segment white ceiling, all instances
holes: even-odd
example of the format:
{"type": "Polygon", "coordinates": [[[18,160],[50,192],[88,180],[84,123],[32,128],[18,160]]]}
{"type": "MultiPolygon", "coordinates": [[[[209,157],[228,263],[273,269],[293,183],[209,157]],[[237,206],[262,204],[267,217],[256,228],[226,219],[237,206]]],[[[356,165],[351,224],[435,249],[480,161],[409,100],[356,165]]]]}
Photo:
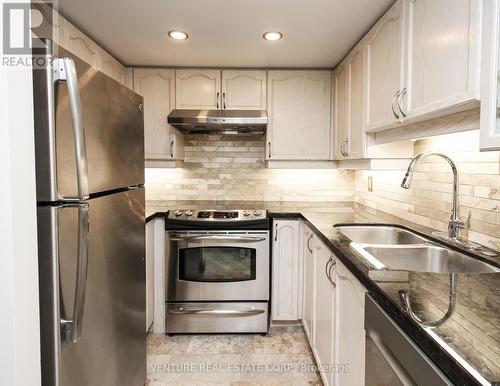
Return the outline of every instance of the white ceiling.
{"type": "Polygon", "coordinates": [[[284,68],[311,67],[334,67],[394,1],[392,0],[143,0],[59,0],[59,8],[61,13],[125,64],[149,66],[256,67],[280,67],[284,68]],[[174,41],[167,37],[167,31],[177,28],[188,32],[190,38],[186,41],[174,41]],[[278,30],[284,34],[284,38],[276,43],[262,40],[262,34],[269,30],[278,30]]]}

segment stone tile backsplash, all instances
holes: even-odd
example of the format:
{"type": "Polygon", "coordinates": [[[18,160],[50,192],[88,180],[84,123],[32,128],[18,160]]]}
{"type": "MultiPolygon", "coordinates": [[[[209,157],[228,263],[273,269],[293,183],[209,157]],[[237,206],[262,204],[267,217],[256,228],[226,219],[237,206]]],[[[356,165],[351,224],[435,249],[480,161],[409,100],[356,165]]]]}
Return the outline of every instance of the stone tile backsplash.
{"type": "Polygon", "coordinates": [[[323,169],[266,169],[264,157],[265,147],[265,136],[192,135],[187,135],[185,139],[185,160],[182,168],[173,169],[151,168],[146,170],[146,199],[167,201],[178,200],[210,200],[285,201],[352,201],[354,197],[354,173],[349,170],[323,169]]]}
{"type": "MultiPolygon", "coordinates": [[[[370,209],[377,209],[420,225],[446,231],[450,212],[452,193],[452,173],[447,163],[436,157],[425,159],[419,164],[410,191],[399,187],[405,170],[380,171],[329,169],[267,169],[264,160],[265,138],[260,136],[189,135],[185,139],[185,161],[183,167],[175,169],[157,168],[146,169],[146,198],[150,206],[155,202],[187,200],[220,201],[325,202],[356,202],[358,210],[365,211],[368,217],[370,209]],[[373,177],[373,192],[367,192],[368,175],[373,177]]],[[[430,150],[444,152],[457,162],[460,175],[460,204],[463,215],[469,209],[472,215],[469,238],[500,251],[500,152],[479,152],[479,134],[477,130],[414,141],[414,154],[430,150]]]]}
{"type": "MultiPolygon", "coordinates": [[[[397,171],[355,171],[355,201],[365,207],[377,209],[418,224],[440,230],[446,231],[451,209],[452,193],[452,173],[449,165],[439,157],[431,157],[421,161],[417,166],[411,189],[405,190],[400,187],[405,170],[397,171]],[[367,187],[368,175],[373,177],[373,192],[368,192],[367,187]]],[[[500,251],[500,152],[479,152],[479,131],[470,131],[461,133],[451,134],[416,141],[414,147],[415,155],[428,151],[439,151],[449,156],[457,163],[460,185],[460,208],[464,217],[471,210],[471,228],[468,235],[471,239],[494,248],[500,251]]]]}

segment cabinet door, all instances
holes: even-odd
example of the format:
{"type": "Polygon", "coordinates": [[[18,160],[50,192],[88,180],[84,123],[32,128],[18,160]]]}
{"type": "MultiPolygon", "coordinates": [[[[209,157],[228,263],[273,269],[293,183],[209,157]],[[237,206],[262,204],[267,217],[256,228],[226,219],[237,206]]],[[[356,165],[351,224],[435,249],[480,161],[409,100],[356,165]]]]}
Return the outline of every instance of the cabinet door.
{"type": "Polygon", "coordinates": [[[101,71],[121,84],[125,85],[125,67],[103,49],[100,49],[100,71],[101,71]]]}
{"type": "Polygon", "coordinates": [[[175,159],[173,152],[172,139],[172,134],[174,129],[167,124],[167,116],[174,107],[174,90],[175,74],[174,70],[154,69],[134,69],[134,91],[144,97],[144,118],[145,140],[145,155],[146,159],[155,160],[168,160],[175,159]]]}
{"type": "Polygon", "coordinates": [[[151,219],[146,225],[145,233],[146,241],[145,247],[146,251],[146,321],[146,332],[148,331],[153,323],[154,319],[154,270],[155,248],[155,221],[151,219]]]}
{"type": "Polygon", "coordinates": [[[272,320],[298,320],[298,296],[299,274],[299,250],[298,246],[299,234],[299,221],[275,221],[273,229],[273,238],[272,259],[273,263],[272,286],[272,320]]]}
{"type": "Polygon", "coordinates": [[[100,71],[100,47],[78,29],[65,19],[62,26],[63,30],[64,47],[69,51],[100,71]]]}
{"type": "Polygon", "coordinates": [[[481,107],[480,112],[481,116],[480,127],[481,125],[480,144],[481,150],[500,150],[500,42],[500,0],[486,0],[483,4],[482,49],[481,90],[481,107]]]}
{"type": "Polygon", "coordinates": [[[266,110],[267,106],[266,98],[267,98],[266,88],[267,84],[267,71],[239,70],[222,70],[222,108],[229,110],[266,110]]]}
{"type": "Polygon", "coordinates": [[[405,100],[408,119],[466,103],[479,100],[480,18],[480,0],[420,0],[408,2],[407,43],[406,57],[407,75],[405,100]]]}
{"type": "Polygon", "coordinates": [[[335,134],[335,159],[346,159],[345,150],[346,141],[349,137],[349,103],[350,99],[349,94],[349,66],[345,61],[337,67],[334,74],[334,83],[335,97],[334,118],[335,122],[334,126],[335,134]]]}
{"type": "Polygon", "coordinates": [[[364,103],[365,99],[364,66],[364,53],[363,46],[354,49],[348,60],[349,72],[349,127],[347,141],[345,148],[349,159],[358,159],[364,157],[364,146],[365,142],[364,125],[364,103]]]}
{"type": "Polygon", "coordinates": [[[365,341],[364,318],[364,302],[366,290],[353,275],[341,262],[337,260],[336,285],[336,340],[337,364],[350,365],[350,371],[340,372],[336,372],[337,385],[346,386],[365,386],[365,341]]]}
{"type": "Polygon", "coordinates": [[[197,70],[176,70],[176,89],[175,93],[176,97],[176,109],[199,109],[203,110],[212,109],[219,109],[221,100],[221,74],[220,70],[201,69],[197,70]]]}
{"type": "Polygon", "coordinates": [[[268,71],[268,116],[269,120],[267,133],[268,145],[267,158],[273,160],[329,160],[331,130],[330,119],[331,97],[331,71],[268,71]]]}
{"type": "MultiPolygon", "coordinates": [[[[324,384],[328,386],[333,385],[333,372],[330,367],[335,363],[335,347],[334,343],[335,333],[334,307],[335,297],[335,290],[332,284],[326,275],[327,264],[332,254],[321,242],[317,241],[314,247],[315,273],[314,300],[313,335],[313,349],[320,369],[320,373],[324,384]]],[[[334,267],[330,271],[334,279],[335,276],[334,267]]]]}
{"type": "Polygon", "coordinates": [[[403,56],[402,44],[404,5],[403,0],[398,0],[373,28],[366,37],[367,41],[366,55],[367,65],[367,101],[366,105],[367,113],[367,129],[372,130],[395,124],[398,120],[397,114],[393,112],[395,96],[402,89],[402,64],[403,56]]]}
{"type": "Polygon", "coordinates": [[[314,278],[315,260],[313,257],[313,251],[314,235],[310,230],[306,228],[303,236],[304,256],[304,284],[303,307],[303,313],[302,322],[306,335],[312,345],[313,328],[312,321],[313,321],[314,291],[314,278]]]}

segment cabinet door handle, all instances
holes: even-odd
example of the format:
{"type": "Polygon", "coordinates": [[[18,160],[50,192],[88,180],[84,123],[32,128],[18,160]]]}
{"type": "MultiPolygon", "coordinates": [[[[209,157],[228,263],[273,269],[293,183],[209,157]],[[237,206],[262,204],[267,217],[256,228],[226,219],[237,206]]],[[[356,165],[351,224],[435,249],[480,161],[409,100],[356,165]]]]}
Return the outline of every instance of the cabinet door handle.
{"type": "Polygon", "coordinates": [[[325,269],[326,275],[329,281],[335,289],[336,286],[335,281],[334,283],[331,277],[331,270],[336,264],[336,260],[334,259],[334,255],[331,255],[325,267],[325,269]]]}
{"type": "Polygon", "coordinates": [[[310,246],[310,240],[312,239],[313,235],[314,234],[311,234],[308,239],[307,242],[307,247],[310,253],[313,253],[313,251],[311,247],[310,246]]]}
{"type": "Polygon", "coordinates": [[[219,109],[219,100],[220,92],[217,92],[216,97],[216,108],[219,109]]]}
{"type": "Polygon", "coordinates": [[[172,139],[170,143],[170,153],[172,159],[174,157],[173,150],[174,145],[175,141],[172,139]]]}
{"type": "Polygon", "coordinates": [[[226,109],[226,93],[224,92],[222,93],[223,103],[223,109],[226,109]]]}
{"type": "Polygon", "coordinates": [[[271,158],[271,142],[268,142],[268,158],[271,158]]]}
{"type": "Polygon", "coordinates": [[[346,150],[345,151],[345,147],[347,143],[348,139],[347,138],[343,140],[341,147],[341,152],[344,157],[348,157],[348,154],[346,150]]]}
{"type": "Polygon", "coordinates": [[[407,89],[405,88],[403,88],[399,94],[398,99],[398,108],[401,114],[402,118],[406,118],[407,114],[403,111],[402,104],[402,99],[406,93],[407,89]]]}
{"type": "Polygon", "coordinates": [[[349,142],[349,138],[346,138],[345,141],[345,148],[344,146],[345,151],[344,149],[345,155],[347,157],[349,157],[349,151],[347,150],[348,148],[347,146],[349,142]]]}
{"type": "Polygon", "coordinates": [[[274,241],[276,242],[278,238],[278,225],[276,222],[275,227],[275,237],[274,241]]]}
{"type": "Polygon", "coordinates": [[[391,107],[392,109],[393,114],[395,117],[395,118],[399,120],[400,118],[400,117],[396,112],[394,106],[395,101],[397,97],[399,97],[401,91],[399,90],[394,94],[391,107]]]}
{"type": "Polygon", "coordinates": [[[331,261],[332,261],[332,256],[330,256],[330,257],[326,263],[325,266],[325,274],[327,278],[328,276],[328,271],[329,273],[328,266],[329,266],[331,261]]]}

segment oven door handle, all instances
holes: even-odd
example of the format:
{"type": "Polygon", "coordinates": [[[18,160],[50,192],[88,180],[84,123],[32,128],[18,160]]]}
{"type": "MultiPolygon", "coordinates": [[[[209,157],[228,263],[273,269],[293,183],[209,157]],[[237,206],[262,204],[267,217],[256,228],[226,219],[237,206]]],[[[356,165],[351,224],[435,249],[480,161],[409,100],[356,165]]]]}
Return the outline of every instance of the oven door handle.
{"type": "Polygon", "coordinates": [[[265,241],[267,237],[255,236],[234,236],[220,235],[222,236],[216,235],[171,235],[170,240],[173,241],[196,240],[210,240],[225,241],[248,242],[252,242],[265,241]]]}
{"type": "Polygon", "coordinates": [[[182,307],[176,310],[169,310],[168,312],[171,314],[191,314],[204,315],[227,316],[249,316],[262,314],[266,310],[250,307],[252,308],[238,309],[204,309],[188,308],[186,309],[182,307]]]}

